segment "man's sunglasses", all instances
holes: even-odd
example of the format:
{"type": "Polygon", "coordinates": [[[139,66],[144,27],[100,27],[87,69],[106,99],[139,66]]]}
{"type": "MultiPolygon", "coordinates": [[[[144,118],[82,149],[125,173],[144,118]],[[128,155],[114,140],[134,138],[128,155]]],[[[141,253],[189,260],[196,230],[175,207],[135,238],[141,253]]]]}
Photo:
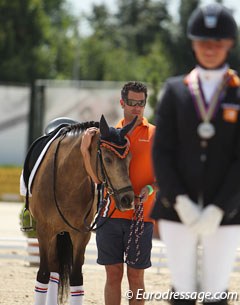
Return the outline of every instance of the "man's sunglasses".
{"type": "Polygon", "coordinates": [[[126,101],[125,99],[125,103],[129,106],[133,106],[131,107],[137,106],[144,107],[146,105],[146,101],[145,99],[143,100],[133,100],[127,99],[126,101]]]}

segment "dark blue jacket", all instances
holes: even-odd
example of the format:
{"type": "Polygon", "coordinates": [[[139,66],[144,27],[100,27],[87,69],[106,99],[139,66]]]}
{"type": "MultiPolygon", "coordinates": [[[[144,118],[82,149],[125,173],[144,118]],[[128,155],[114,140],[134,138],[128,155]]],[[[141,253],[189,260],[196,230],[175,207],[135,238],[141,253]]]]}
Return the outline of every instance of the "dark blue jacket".
{"type": "Polygon", "coordinates": [[[216,114],[211,123],[215,126],[216,134],[209,141],[203,141],[197,133],[197,128],[201,121],[197,114],[193,101],[184,76],[171,78],[166,82],[159,101],[156,114],[156,130],[153,148],[153,159],[155,174],[160,190],[157,196],[156,203],[151,216],[156,219],[162,218],[171,220],[180,221],[174,209],[175,197],[180,194],[188,194],[191,199],[197,203],[201,195],[205,206],[211,204],[215,204],[224,210],[225,214],[222,224],[240,224],[240,118],[239,114],[240,108],[240,95],[239,78],[235,76],[233,84],[228,86],[220,101],[216,114]],[[237,115],[232,121],[226,118],[226,111],[231,110],[237,115]]]}

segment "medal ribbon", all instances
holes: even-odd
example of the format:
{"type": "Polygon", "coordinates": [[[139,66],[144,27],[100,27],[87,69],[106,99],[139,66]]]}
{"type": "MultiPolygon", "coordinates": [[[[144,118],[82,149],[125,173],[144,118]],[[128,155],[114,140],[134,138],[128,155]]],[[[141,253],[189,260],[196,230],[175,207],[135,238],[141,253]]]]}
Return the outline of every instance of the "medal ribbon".
{"type": "Polygon", "coordinates": [[[225,88],[231,76],[227,73],[225,75],[222,82],[219,85],[215,91],[213,96],[208,106],[205,104],[201,91],[200,91],[198,78],[197,71],[195,68],[189,75],[190,79],[189,86],[190,91],[196,103],[196,106],[201,118],[204,122],[209,122],[212,118],[217,108],[219,100],[219,98],[221,94],[225,88]]]}

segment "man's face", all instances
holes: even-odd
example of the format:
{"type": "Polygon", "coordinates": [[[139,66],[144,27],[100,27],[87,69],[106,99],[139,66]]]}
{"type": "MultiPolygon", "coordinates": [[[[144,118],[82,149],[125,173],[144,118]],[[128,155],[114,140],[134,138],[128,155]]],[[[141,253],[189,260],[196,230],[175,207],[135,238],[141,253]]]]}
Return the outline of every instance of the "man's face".
{"type": "Polygon", "coordinates": [[[144,113],[145,105],[144,106],[140,106],[141,104],[143,105],[145,100],[145,93],[143,92],[139,92],[129,91],[127,101],[121,100],[120,102],[122,107],[124,111],[124,116],[126,121],[128,122],[132,121],[135,117],[137,115],[138,117],[137,124],[141,123],[142,119],[144,113]]]}
{"type": "Polygon", "coordinates": [[[222,65],[225,61],[227,57],[229,51],[233,45],[233,40],[229,39],[221,39],[219,40],[196,40],[192,41],[192,47],[195,53],[196,58],[199,64],[208,69],[212,69],[217,68],[222,65]]]}

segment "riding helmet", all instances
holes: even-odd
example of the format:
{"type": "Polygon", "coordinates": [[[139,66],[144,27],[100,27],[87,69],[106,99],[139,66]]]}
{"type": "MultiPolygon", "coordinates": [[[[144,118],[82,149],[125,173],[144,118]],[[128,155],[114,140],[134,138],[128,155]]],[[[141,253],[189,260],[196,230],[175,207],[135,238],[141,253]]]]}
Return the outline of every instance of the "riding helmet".
{"type": "Polygon", "coordinates": [[[188,22],[187,30],[187,34],[188,38],[192,40],[211,39],[231,39],[236,40],[238,31],[236,23],[229,9],[218,3],[213,3],[215,4],[210,4],[200,8],[195,9],[191,15],[188,22]]]}

